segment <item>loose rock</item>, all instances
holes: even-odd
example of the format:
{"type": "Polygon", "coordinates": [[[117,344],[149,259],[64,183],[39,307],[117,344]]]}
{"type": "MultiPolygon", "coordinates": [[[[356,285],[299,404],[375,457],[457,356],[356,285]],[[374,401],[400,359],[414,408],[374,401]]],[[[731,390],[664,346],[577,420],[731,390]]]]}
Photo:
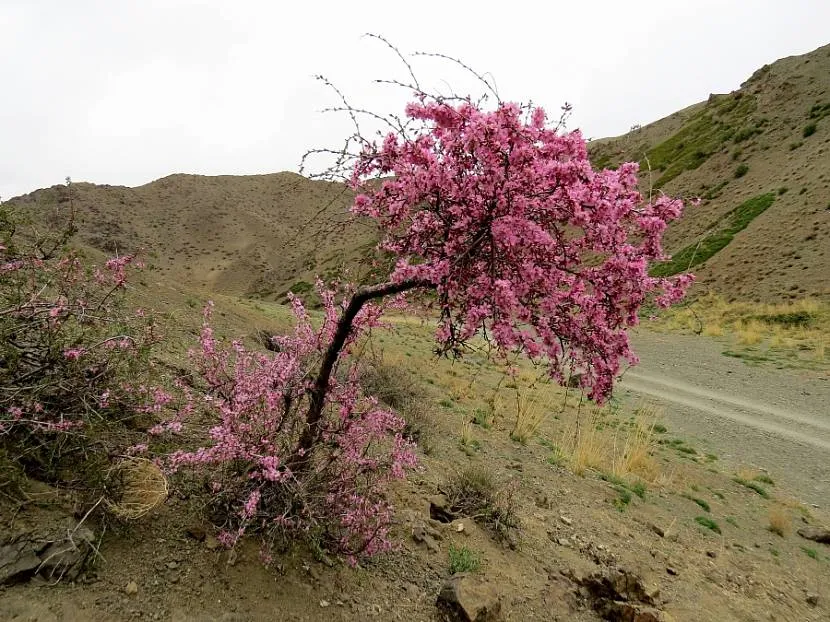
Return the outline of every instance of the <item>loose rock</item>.
{"type": "Polygon", "coordinates": [[[445,615],[445,619],[454,622],[499,622],[503,621],[501,598],[493,586],[485,582],[481,579],[465,573],[455,574],[443,584],[436,603],[438,607],[445,615]]]}
{"type": "Polygon", "coordinates": [[[68,519],[44,530],[21,532],[0,542],[0,585],[23,581],[38,575],[52,582],[62,579],[75,580],[85,568],[86,564],[92,553],[95,537],[90,529],[72,520],[68,519]]]}
{"type": "Polygon", "coordinates": [[[806,539],[820,543],[830,544],[830,529],[812,526],[806,526],[797,530],[798,535],[806,539]]]}
{"type": "Polygon", "coordinates": [[[130,581],[125,586],[124,590],[127,595],[133,596],[138,593],[138,584],[134,581],[130,581]]]}

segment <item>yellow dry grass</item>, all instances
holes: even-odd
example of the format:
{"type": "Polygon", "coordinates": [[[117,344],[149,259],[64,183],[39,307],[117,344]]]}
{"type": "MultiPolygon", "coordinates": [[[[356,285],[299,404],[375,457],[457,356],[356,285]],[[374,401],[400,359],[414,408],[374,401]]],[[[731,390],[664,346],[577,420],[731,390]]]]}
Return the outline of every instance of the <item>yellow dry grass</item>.
{"type": "Polygon", "coordinates": [[[520,442],[524,444],[535,434],[545,417],[546,411],[542,402],[537,395],[522,397],[517,389],[516,402],[516,418],[515,423],[510,435],[513,440],[520,442]]]}
{"type": "Polygon", "coordinates": [[[683,307],[672,308],[664,312],[654,326],[660,329],[679,332],[695,332],[710,336],[732,335],[739,345],[754,346],[766,343],[771,349],[807,352],[812,361],[825,362],[827,345],[830,340],[830,302],[809,298],[781,304],[767,304],[747,302],[728,302],[723,297],[710,293],[683,307]]]}
{"type": "Polygon", "coordinates": [[[109,471],[107,479],[107,496],[104,501],[111,514],[123,520],[136,520],[144,516],[165,501],[168,495],[168,481],[158,466],[149,460],[143,458],[131,457],[120,462],[109,471]]]}
{"type": "Polygon", "coordinates": [[[651,483],[658,481],[662,474],[659,464],[654,457],[655,442],[654,437],[654,426],[659,413],[653,407],[643,407],[636,409],[633,420],[630,425],[619,427],[610,427],[606,425],[607,410],[599,407],[593,407],[581,421],[579,417],[566,429],[559,446],[564,461],[574,473],[581,474],[590,469],[608,473],[620,478],[635,477],[651,483]]]}
{"type": "Polygon", "coordinates": [[[786,537],[792,531],[792,521],[790,513],[784,506],[777,505],[770,508],[768,517],[769,523],[768,529],[772,532],[782,537],[786,537]]]}

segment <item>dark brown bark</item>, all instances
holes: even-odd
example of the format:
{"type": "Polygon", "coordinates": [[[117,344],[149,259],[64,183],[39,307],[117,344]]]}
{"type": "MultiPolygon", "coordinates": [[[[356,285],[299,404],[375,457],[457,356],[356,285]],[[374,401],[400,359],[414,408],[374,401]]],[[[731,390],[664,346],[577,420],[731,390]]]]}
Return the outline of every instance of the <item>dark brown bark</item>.
{"type": "Polygon", "coordinates": [[[338,322],[336,331],[321,363],[320,369],[310,392],[310,400],[305,427],[299,441],[298,448],[306,456],[319,440],[321,429],[320,425],[328,391],[330,379],[337,361],[352,329],[354,319],[365,304],[371,300],[397,294],[421,287],[430,287],[430,283],[420,280],[410,280],[397,283],[392,282],[361,288],[354,293],[338,322]]]}

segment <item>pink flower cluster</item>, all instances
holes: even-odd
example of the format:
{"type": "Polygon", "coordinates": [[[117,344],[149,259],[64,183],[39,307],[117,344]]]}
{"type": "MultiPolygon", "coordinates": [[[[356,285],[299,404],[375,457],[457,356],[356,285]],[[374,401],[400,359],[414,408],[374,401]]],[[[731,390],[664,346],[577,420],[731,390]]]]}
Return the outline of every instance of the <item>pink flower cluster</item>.
{"type": "Polygon", "coordinates": [[[689,274],[667,279],[649,277],[648,263],[665,258],[660,241],[668,223],[680,216],[683,202],[660,196],[648,204],[637,191],[637,163],[622,164],[617,170],[593,170],[580,132],[562,133],[547,126],[543,109],[528,110],[505,102],[488,112],[469,102],[458,104],[422,97],[406,109],[411,124],[420,124],[415,134],[390,133],[381,143],[367,146],[355,164],[351,185],[358,191],[352,212],[376,219],[385,235],[381,247],[399,257],[393,281],[425,280],[435,287],[442,318],[436,337],[446,351],[454,351],[475,334],[484,334],[504,352],[518,350],[549,363],[552,377],[563,383],[571,373],[580,373],[582,385],[598,402],[608,396],[623,361],[636,362],[625,330],[637,324],[639,308],[650,298],[665,306],[681,298],[692,279],[689,274]]]}
{"type": "MultiPolygon", "coordinates": [[[[216,423],[208,430],[209,441],[202,447],[176,451],[166,459],[170,470],[189,468],[209,475],[217,489],[235,510],[223,538],[230,546],[247,531],[262,533],[267,541],[275,533],[322,530],[351,561],[390,548],[387,535],[392,512],[383,495],[389,481],[404,477],[406,470],[416,465],[412,447],[401,435],[405,422],[360,393],[356,370],[345,356],[330,384],[320,441],[307,457],[299,444],[308,407],[308,390],[320,358],[331,342],[342,308],[318,281],[318,290],[323,301],[324,321],[316,330],[300,300],[291,300],[297,323],[292,334],[274,337],[278,352],[260,353],[248,351],[239,341],[226,345],[217,340],[210,325],[210,306],[206,310],[199,351],[192,353],[205,387],[204,399],[178,392],[182,406],[200,414],[195,420],[213,419],[216,423]],[[300,473],[291,469],[299,457],[309,460],[300,473]]],[[[377,321],[382,308],[367,304],[355,320],[346,348],[377,321]]],[[[157,434],[189,422],[179,411],[173,418],[160,424],[150,431],[157,434]]],[[[155,399],[153,403],[167,406],[170,401],[155,399]]]]}

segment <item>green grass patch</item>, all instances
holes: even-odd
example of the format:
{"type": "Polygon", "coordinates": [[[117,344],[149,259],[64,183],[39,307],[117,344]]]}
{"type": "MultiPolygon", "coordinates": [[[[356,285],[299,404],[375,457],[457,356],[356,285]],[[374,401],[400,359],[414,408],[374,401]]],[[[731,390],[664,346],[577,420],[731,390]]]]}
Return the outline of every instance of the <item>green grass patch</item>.
{"type": "Polygon", "coordinates": [[[613,488],[619,495],[611,502],[618,511],[623,512],[630,503],[632,499],[631,492],[626,487],[620,486],[613,486],[613,488]]]}
{"type": "Polygon", "coordinates": [[[704,516],[699,516],[694,519],[698,524],[716,533],[721,534],[721,530],[718,524],[712,519],[708,517],[704,516]]]}
{"type": "Polygon", "coordinates": [[[818,560],[819,556],[817,550],[809,547],[803,546],[801,546],[802,551],[809,557],[814,560],[818,560]]]}
{"type": "Polygon", "coordinates": [[[810,123],[804,127],[802,134],[804,138],[812,136],[817,130],[817,123],[810,123]]]}
{"type": "Polygon", "coordinates": [[[481,566],[480,556],[474,551],[465,546],[457,547],[451,544],[449,548],[449,569],[451,574],[466,572],[478,572],[481,566]]]}
{"type": "Polygon", "coordinates": [[[739,525],[737,521],[734,517],[730,516],[729,516],[725,518],[726,522],[737,528],[739,527],[739,525]]]}
{"type": "Polygon", "coordinates": [[[651,276],[670,276],[687,270],[706,261],[728,245],[737,233],[743,230],[757,217],[772,205],[775,199],[775,193],[770,192],[751,198],[726,214],[716,226],[716,230],[700,240],[683,248],[668,261],[656,264],[650,270],[651,276]]]}
{"type": "Polygon", "coordinates": [[[687,170],[694,170],[708,160],[711,155],[721,150],[728,141],[740,135],[742,140],[761,132],[759,124],[749,125],[749,116],[757,106],[755,98],[741,93],[714,98],[706,107],[691,117],[678,132],[648,151],[645,158],[641,163],[641,170],[658,170],[662,173],[654,184],[654,188],[660,188],[687,170]]]}
{"type": "Polygon", "coordinates": [[[687,499],[694,502],[706,512],[711,512],[710,504],[705,500],[686,494],[681,495],[687,499]]]}
{"type": "Polygon", "coordinates": [[[733,176],[737,179],[742,177],[748,173],[749,169],[749,165],[742,163],[736,169],[733,176]]]}
{"type": "Polygon", "coordinates": [[[757,476],[753,479],[757,482],[764,483],[773,486],[775,485],[775,482],[768,475],[762,474],[757,476]]]}
{"type": "Polygon", "coordinates": [[[743,486],[752,490],[762,497],[766,499],[770,498],[769,492],[762,486],[758,483],[754,481],[750,481],[737,477],[732,480],[743,486]]]}

